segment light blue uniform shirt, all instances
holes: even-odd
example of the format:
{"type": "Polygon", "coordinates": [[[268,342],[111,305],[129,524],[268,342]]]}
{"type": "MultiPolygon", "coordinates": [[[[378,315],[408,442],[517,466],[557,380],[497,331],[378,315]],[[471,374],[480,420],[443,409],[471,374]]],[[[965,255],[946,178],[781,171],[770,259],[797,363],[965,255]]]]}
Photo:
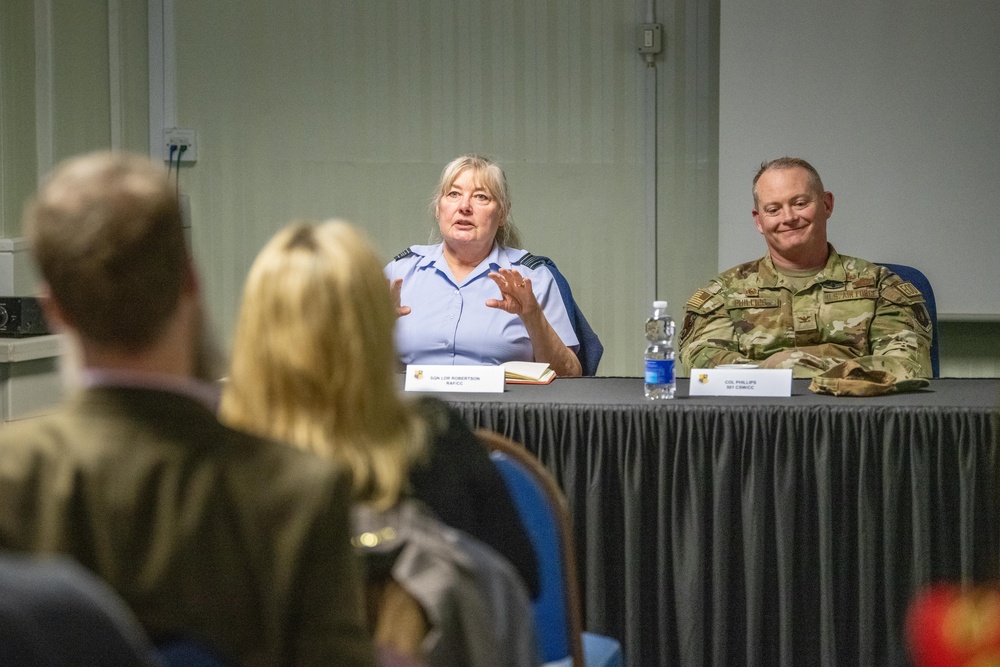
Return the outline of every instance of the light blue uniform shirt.
{"type": "Polygon", "coordinates": [[[549,322],[564,343],[576,351],[578,342],[558,288],[548,268],[543,266],[533,269],[516,263],[527,253],[523,250],[494,246],[488,256],[460,283],[456,281],[443,255],[442,244],[412,246],[387,265],[384,271],[389,280],[403,279],[400,305],[411,307],[412,313],[398,318],[395,331],[396,348],[403,364],[415,363],[445,365],[496,365],[511,360],[534,361],[533,349],[527,332],[519,316],[484,305],[489,298],[501,299],[500,290],[488,274],[501,268],[516,269],[524,277],[530,279],[535,296],[549,322]]]}

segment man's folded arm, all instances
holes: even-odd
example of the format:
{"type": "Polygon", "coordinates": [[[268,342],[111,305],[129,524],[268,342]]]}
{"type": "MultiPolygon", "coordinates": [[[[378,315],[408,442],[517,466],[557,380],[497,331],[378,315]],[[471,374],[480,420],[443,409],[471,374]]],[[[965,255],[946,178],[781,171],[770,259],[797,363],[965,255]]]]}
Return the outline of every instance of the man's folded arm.
{"type": "Polygon", "coordinates": [[[690,300],[687,307],[680,339],[679,352],[680,362],[686,369],[715,367],[721,364],[738,363],[748,363],[752,361],[740,354],[734,325],[726,310],[722,308],[720,299],[719,305],[705,304],[698,308],[692,308],[690,300]]]}
{"type": "Polygon", "coordinates": [[[882,291],[875,315],[869,328],[872,359],[860,358],[862,365],[873,370],[887,370],[900,379],[923,377],[930,378],[932,374],[930,355],[932,335],[932,324],[922,296],[908,283],[904,283],[894,275],[882,291]]]}

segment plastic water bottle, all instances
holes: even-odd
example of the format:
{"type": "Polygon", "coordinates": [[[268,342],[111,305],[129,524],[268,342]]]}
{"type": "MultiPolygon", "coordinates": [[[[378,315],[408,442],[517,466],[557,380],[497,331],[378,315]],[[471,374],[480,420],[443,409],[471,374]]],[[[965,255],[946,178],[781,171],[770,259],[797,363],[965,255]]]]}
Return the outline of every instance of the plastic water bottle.
{"type": "Polygon", "coordinates": [[[667,301],[654,301],[652,313],[645,326],[645,334],[648,344],[645,350],[645,396],[651,400],[673,399],[675,394],[675,381],[674,370],[675,356],[673,347],[674,323],[667,311],[667,301]]]}

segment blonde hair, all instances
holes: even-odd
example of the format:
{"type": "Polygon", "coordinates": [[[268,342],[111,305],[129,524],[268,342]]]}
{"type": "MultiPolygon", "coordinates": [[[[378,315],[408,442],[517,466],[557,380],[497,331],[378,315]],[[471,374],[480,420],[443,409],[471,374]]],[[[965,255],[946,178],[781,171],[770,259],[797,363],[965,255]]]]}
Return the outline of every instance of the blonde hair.
{"type": "Polygon", "coordinates": [[[432,197],[430,208],[435,220],[438,216],[438,208],[440,200],[452,186],[461,173],[467,170],[471,171],[476,186],[485,189],[498,204],[498,215],[501,222],[495,238],[498,245],[510,248],[523,248],[520,233],[514,225],[510,212],[512,205],[509,189],[504,172],[497,164],[488,158],[477,155],[465,155],[454,159],[444,167],[437,187],[432,197]]]}
{"type": "Polygon", "coordinates": [[[248,274],[234,341],[231,372],[220,407],[222,418],[232,425],[334,458],[352,471],[356,501],[368,503],[381,510],[392,506],[404,491],[411,463],[424,454],[424,426],[399,396],[394,376],[397,361],[393,338],[395,313],[381,263],[364,234],[343,221],[298,221],[277,233],[260,252],[248,274]]]}

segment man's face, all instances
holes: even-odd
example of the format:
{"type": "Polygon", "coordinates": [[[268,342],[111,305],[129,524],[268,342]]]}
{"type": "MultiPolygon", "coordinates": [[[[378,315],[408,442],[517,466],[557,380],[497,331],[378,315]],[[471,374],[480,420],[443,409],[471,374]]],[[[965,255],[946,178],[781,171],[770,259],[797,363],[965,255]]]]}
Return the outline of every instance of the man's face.
{"type": "Polygon", "coordinates": [[[756,188],[757,200],[753,215],[756,227],[764,237],[772,257],[776,256],[788,263],[796,263],[799,258],[815,256],[826,252],[827,242],[826,226],[833,209],[833,195],[829,192],[817,192],[811,187],[809,173],[800,167],[785,169],[774,169],[764,172],[758,180],[756,188]]]}

